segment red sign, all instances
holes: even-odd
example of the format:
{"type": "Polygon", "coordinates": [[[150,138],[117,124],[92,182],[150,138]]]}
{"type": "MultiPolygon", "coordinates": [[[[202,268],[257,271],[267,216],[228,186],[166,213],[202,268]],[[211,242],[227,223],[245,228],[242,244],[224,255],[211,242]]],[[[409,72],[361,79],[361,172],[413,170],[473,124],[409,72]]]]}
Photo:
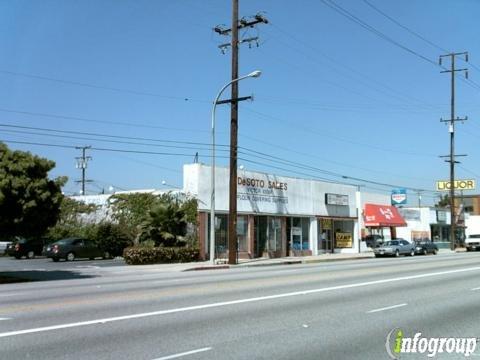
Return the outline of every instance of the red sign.
{"type": "Polygon", "coordinates": [[[394,206],[383,205],[369,204],[365,204],[364,215],[364,221],[366,227],[402,227],[407,225],[405,221],[394,206]]]}

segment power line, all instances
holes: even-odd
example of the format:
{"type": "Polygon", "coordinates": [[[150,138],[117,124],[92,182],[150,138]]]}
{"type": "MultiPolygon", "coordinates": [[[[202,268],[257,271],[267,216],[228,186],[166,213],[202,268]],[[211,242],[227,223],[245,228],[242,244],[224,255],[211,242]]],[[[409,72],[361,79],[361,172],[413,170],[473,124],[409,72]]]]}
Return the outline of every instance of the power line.
{"type": "MultiPolygon", "coordinates": [[[[158,139],[154,138],[136,137],[123,136],[117,135],[113,135],[101,133],[85,132],[66,130],[60,130],[56,129],[35,127],[15,125],[0,123],[0,127],[13,128],[44,131],[49,132],[84,135],[110,138],[132,140],[151,141],[167,143],[184,144],[191,145],[206,146],[208,147],[212,145],[209,143],[194,142],[188,141],[181,141],[158,139]]],[[[229,146],[224,144],[220,144],[216,146],[225,147],[229,146]]]]}
{"type": "MultiPolygon", "coordinates": [[[[359,18],[344,8],[335,3],[333,0],[321,0],[324,4],[332,9],[341,15],[356,23],[362,27],[367,30],[388,42],[421,59],[433,65],[438,66],[436,62],[431,59],[408,47],[402,44],[390,37],[380,31],[359,18]]],[[[468,80],[463,79],[463,81],[471,87],[477,90],[480,90],[480,85],[475,82],[468,80]]]]}
{"type": "MultiPolygon", "coordinates": [[[[331,62],[331,67],[335,69],[342,68],[346,69],[349,72],[355,74],[359,77],[365,79],[371,83],[377,86],[382,88],[383,90],[373,88],[371,89],[383,94],[384,90],[386,90],[402,101],[406,100],[413,101],[420,104],[424,106],[428,106],[424,101],[415,98],[408,94],[405,94],[381,82],[346,65],[335,59],[319,49],[289,33],[284,30],[283,29],[272,24],[272,28],[273,27],[284,35],[292,39],[297,42],[302,44],[306,47],[310,48],[316,55],[320,55],[325,58],[331,62]]],[[[355,80],[356,83],[358,80],[351,76],[345,75],[343,76],[349,77],[355,80]]],[[[298,52],[300,52],[297,49],[286,44],[291,48],[298,52]]],[[[306,54],[304,55],[310,58],[310,55],[306,54]]],[[[287,44],[280,39],[277,40],[284,42],[282,43],[287,44]]],[[[317,62],[315,58],[313,60],[317,62]]],[[[365,84],[365,81],[361,81],[365,84]]],[[[367,87],[371,87],[367,85],[367,87]]]]}
{"type": "MultiPolygon", "coordinates": [[[[399,153],[407,155],[415,156],[432,157],[437,157],[433,154],[424,154],[414,153],[391,149],[359,142],[354,140],[343,138],[329,134],[327,134],[323,131],[319,131],[313,128],[300,125],[296,122],[295,128],[311,134],[311,133],[334,140],[348,143],[370,148],[382,151],[387,152],[399,153]]],[[[270,120],[274,120],[277,122],[281,122],[287,124],[294,125],[283,119],[274,116],[268,115],[251,109],[245,108],[244,109],[252,113],[256,114],[264,119],[270,120]]]]}
{"type": "Polygon", "coordinates": [[[411,34],[418,38],[434,47],[438,50],[445,53],[448,53],[449,51],[443,48],[439,45],[434,43],[423,36],[414,31],[406,26],[402,24],[395,19],[384,12],[375,6],[370,2],[367,0],[363,0],[363,2],[380,14],[388,19],[411,34]]]}
{"type": "Polygon", "coordinates": [[[333,0],[321,0],[324,4],[336,12],[352,21],[352,22],[356,23],[368,31],[374,34],[393,45],[433,65],[437,66],[437,63],[433,60],[426,57],[414,50],[402,44],[370,25],[353,14],[344,8],[335,3],[333,0]]]}
{"type": "MultiPolygon", "coordinates": [[[[411,190],[420,190],[429,193],[436,193],[435,191],[402,185],[388,183],[350,176],[321,169],[293,162],[284,161],[283,164],[290,167],[295,167],[304,170],[318,172],[325,174],[331,177],[339,178],[343,180],[352,180],[357,182],[393,188],[405,188],[411,190]]],[[[338,180],[322,177],[308,173],[262,162],[243,157],[238,160],[250,163],[264,166],[271,168],[311,177],[325,181],[338,183],[338,180]]],[[[113,152],[142,154],[176,156],[191,156],[191,154],[154,152],[148,151],[141,151],[107,148],[100,148],[91,146],[90,150],[113,152]]],[[[34,142],[15,141],[2,139],[1,141],[8,143],[23,144],[74,149],[79,148],[74,146],[50,144],[34,142]]],[[[343,181],[344,184],[354,185],[354,184],[343,181]]],[[[224,159],[229,157],[220,157],[224,159]]],[[[250,156],[256,156],[252,155],[247,155],[250,156]]],[[[272,162],[276,161],[270,160],[272,162]]]]}
{"type": "MultiPolygon", "coordinates": [[[[122,141],[105,139],[95,139],[84,137],[73,136],[53,134],[45,134],[36,132],[32,132],[20,130],[19,131],[13,130],[4,130],[4,132],[46,136],[75,139],[79,140],[98,141],[125,144],[129,144],[147,146],[156,146],[173,148],[190,149],[197,150],[197,148],[191,147],[177,146],[143,143],[122,141]]],[[[265,157],[280,160],[278,161],[283,162],[298,164],[300,163],[296,162],[294,163],[285,159],[278,157],[245,147],[239,147],[239,148],[258,155],[265,156],[259,158],[265,159],[265,157]]],[[[9,127],[25,129],[26,128],[30,129],[31,128],[42,131],[52,131],[73,134],[83,134],[82,132],[57,130],[34,127],[26,127],[11,125],[0,124],[0,127],[9,127]]],[[[302,167],[306,167],[329,174],[336,174],[330,171],[311,167],[308,165],[302,165],[302,167]]],[[[351,168],[353,165],[347,165],[336,162],[329,161],[329,162],[351,168]]],[[[95,135],[100,135],[108,137],[115,137],[116,136],[95,133],[95,135]]],[[[360,169],[372,172],[376,170],[360,168],[360,169]]],[[[145,138],[141,138],[128,137],[126,138],[141,139],[145,138]]],[[[221,149],[221,151],[228,151],[228,149],[221,149]]],[[[148,139],[153,140],[162,141],[157,139],[148,139]]],[[[146,165],[153,166],[150,163],[146,165]]],[[[209,144],[203,144],[208,146],[209,144]]],[[[322,161],[326,161],[324,158],[322,161]]],[[[382,172],[380,173],[384,174],[386,173],[382,172]]]]}
{"type": "MultiPolygon", "coordinates": [[[[198,150],[198,147],[181,146],[169,145],[157,144],[136,142],[130,141],[125,141],[105,139],[101,139],[75,136],[46,133],[33,132],[20,130],[0,130],[5,133],[14,133],[34,135],[41,136],[45,136],[59,138],[65,138],[79,140],[95,141],[111,143],[132,145],[136,145],[158,147],[169,148],[198,150]]],[[[221,151],[226,152],[230,150],[226,149],[220,149],[217,151],[221,151]]],[[[5,125],[0,124],[0,127],[3,127],[5,125]]]]}
{"type": "Polygon", "coordinates": [[[197,129],[184,129],[153,125],[138,123],[123,122],[94,119],[64,115],[35,112],[15,110],[10,109],[0,108],[0,112],[14,113],[23,115],[32,116],[48,117],[58,119],[65,119],[86,122],[99,123],[113,125],[119,125],[123,126],[148,128],[157,129],[177,131],[193,132],[195,133],[202,132],[206,132],[208,131],[197,129]]]}
{"type": "MultiPolygon", "coordinates": [[[[135,150],[121,149],[111,148],[95,147],[93,146],[89,148],[92,150],[109,152],[128,153],[140,154],[153,155],[178,156],[192,157],[195,154],[187,153],[173,153],[163,152],[145,151],[135,150]]],[[[5,139],[0,139],[0,142],[19,144],[32,145],[52,147],[63,148],[75,149],[78,147],[74,146],[53,144],[51,144],[36,142],[17,141],[5,139]]],[[[200,155],[205,157],[209,157],[212,155],[200,155]]],[[[229,157],[223,156],[216,156],[222,158],[227,158],[229,157]]]]}
{"type": "Polygon", "coordinates": [[[209,102],[205,100],[197,100],[186,97],[181,97],[166,95],[150,92],[113,87],[105,86],[94,84],[75,81],[67,80],[56,78],[39,75],[20,72],[16,72],[3,69],[0,69],[0,73],[6,74],[14,76],[18,76],[48,81],[71,85],[73,85],[91,88],[131,94],[145,96],[181,101],[186,102],[190,101],[201,102],[209,102]]]}

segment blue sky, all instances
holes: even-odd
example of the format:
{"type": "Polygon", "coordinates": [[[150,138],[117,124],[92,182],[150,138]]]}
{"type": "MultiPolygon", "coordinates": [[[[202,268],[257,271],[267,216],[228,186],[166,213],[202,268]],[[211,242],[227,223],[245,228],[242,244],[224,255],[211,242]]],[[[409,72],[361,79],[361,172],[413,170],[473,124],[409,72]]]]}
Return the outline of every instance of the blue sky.
{"type": "MultiPolygon", "coordinates": [[[[458,58],[458,67],[469,67],[470,82],[457,80],[457,115],[470,117],[466,124],[457,124],[456,145],[457,153],[468,154],[457,169],[458,178],[478,178],[480,173],[479,148],[480,52],[478,19],[480,0],[426,0],[422,1],[362,0],[289,1],[283,0],[240,0],[240,15],[248,17],[262,11],[271,23],[241,33],[242,39],[259,35],[259,47],[242,45],[240,52],[240,75],[260,68],[262,77],[241,81],[240,96],[254,95],[254,102],[241,102],[239,116],[240,163],[247,169],[307,178],[315,177],[366,185],[375,191],[390,191],[391,187],[371,184],[375,182],[434,191],[435,180],[449,178],[448,165],[437,156],[449,153],[449,130],[438,119],[450,117],[450,77],[434,65],[443,51],[469,51],[471,65],[458,58]],[[335,11],[326,3],[340,6],[389,39],[404,47],[396,46],[335,11]],[[426,42],[379,13],[370,4],[433,44],[426,42]],[[341,175],[371,181],[366,182],[345,178],[341,175]]],[[[230,51],[223,55],[217,46],[229,40],[211,31],[216,24],[231,24],[231,2],[216,0],[160,0],[42,1],[2,0],[0,6],[0,137],[12,148],[26,150],[54,160],[57,165],[51,176],[66,175],[71,179],[65,189],[67,193],[79,192],[80,171],[74,167],[77,149],[15,143],[11,141],[68,146],[90,145],[95,148],[168,153],[177,155],[146,154],[91,150],[87,177],[96,181],[88,186],[88,193],[96,193],[112,185],[120,189],[163,188],[162,181],[177,186],[182,185],[182,164],[191,162],[198,150],[201,162],[209,163],[210,123],[211,104],[218,90],[230,80],[230,51]]],[[[217,143],[229,144],[229,107],[224,105],[217,110],[217,143]]],[[[228,165],[227,152],[218,151],[218,164],[228,165]]],[[[433,193],[424,193],[424,201],[433,202],[433,193]]]]}

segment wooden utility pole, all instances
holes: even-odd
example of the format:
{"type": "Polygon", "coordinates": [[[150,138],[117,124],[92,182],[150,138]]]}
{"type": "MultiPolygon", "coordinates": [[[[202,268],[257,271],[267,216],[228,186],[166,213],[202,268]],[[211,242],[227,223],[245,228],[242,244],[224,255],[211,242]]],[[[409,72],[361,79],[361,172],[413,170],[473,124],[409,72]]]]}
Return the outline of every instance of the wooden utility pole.
{"type": "Polygon", "coordinates": [[[442,58],[446,57],[450,57],[451,61],[451,69],[442,71],[440,73],[451,73],[451,114],[450,119],[441,119],[441,122],[449,122],[450,144],[450,153],[447,157],[450,159],[444,161],[451,163],[450,164],[450,209],[451,229],[450,233],[451,249],[454,250],[457,244],[456,235],[455,200],[455,163],[459,162],[454,160],[456,156],[466,156],[464,155],[455,155],[455,144],[454,140],[455,134],[455,123],[459,121],[464,121],[468,119],[467,117],[463,118],[455,118],[455,80],[456,72],[465,72],[467,79],[468,77],[468,69],[455,69],[455,60],[456,56],[465,55],[465,61],[468,61],[468,52],[463,52],[461,53],[451,53],[440,56],[439,61],[440,65],[442,65],[442,58]]]}
{"type": "MultiPolygon", "coordinates": [[[[229,209],[228,232],[229,264],[237,264],[237,234],[236,230],[237,222],[237,161],[238,139],[238,102],[234,100],[238,98],[238,82],[234,81],[231,87],[231,100],[232,98],[231,109],[230,136],[230,161],[229,194],[229,209]]],[[[239,5],[238,0],[232,0],[232,33],[231,42],[232,60],[231,64],[232,68],[231,79],[234,80],[238,78],[238,17],[239,5]]]]}
{"type": "Polygon", "coordinates": [[[226,29],[220,26],[215,27],[214,31],[221,35],[231,35],[231,42],[228,44],[221,44],[219,47],[223,54],[230,46],[232,51],[231,60],[231,78],[232,82],[231,89],[231,99],[218,103],[223,103],[230,102],[231,106],[230,137],[230,155],[229,198],[228,237],[228,260],[229,264],[237,264],[237,170],[238,148],[238,102],[251,98],[251,97],[238,98],[238,81],[233,81],[238,79],[239,47],[240,43],[248,43],[249,45],[253,42],[258,45],[258,37],[252,37],[239,41],[239,29],[252,28],[256,25],[262,23],[267,24],[268,20],[262,15],[258,14],[249,20],[242,18],[239,22],[239,0],[232,0],[232,27],[226,29]]]}
{"type": "Polygon", "coordinates": [[[82,156],[80,157],[76,157],[77,163],[77,168],[81,169],[82,173],[82,178],[81,180],[77,180],[76,183],[81,183],[82,189],[82,195],[86,195],[86,188],[85,186],[87,182],[92,182],[92,180],[87,180],[86,177],[86,170],[88,163],[88,161],[92,160],[92,157],[88,156],[86,156],[86,150],[91,148],[91,146],[85,146],[81,147],[76,147],[76,149],[82,150],[82,156]]]}

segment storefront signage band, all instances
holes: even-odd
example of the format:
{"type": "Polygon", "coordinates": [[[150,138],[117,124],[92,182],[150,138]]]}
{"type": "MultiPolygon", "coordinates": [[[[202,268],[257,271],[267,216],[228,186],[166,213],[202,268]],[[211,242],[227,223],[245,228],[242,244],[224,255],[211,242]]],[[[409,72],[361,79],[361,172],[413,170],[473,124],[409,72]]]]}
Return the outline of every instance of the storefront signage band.
{"type": "Polygon", "coordinates": [[[251,187],[264,188],[282,190],[287,190],[288,186],[286,182],[269,181],[269,180],[266,181],[262,179],[237,177],[237,184],[243,186],[251,187]]]}
{"type": "Polygon", "coordinates": [[[325,203],[328,205],[337,205],[348,206],[349,204],[348,195],[333,194],[327,193],[325,195],[325,203]]]}
{"type": "MultiPolygon", "coordinates": [[[[457,190],[474,190],[475,188],[475,180],[471,179],[467,180],[455,180],[454,183],[454,189],[457,190]]],[[[451,189],[451,185],[450,181],[437,181],[436,184],[437,191],[448,191],[451,189]]]]}

